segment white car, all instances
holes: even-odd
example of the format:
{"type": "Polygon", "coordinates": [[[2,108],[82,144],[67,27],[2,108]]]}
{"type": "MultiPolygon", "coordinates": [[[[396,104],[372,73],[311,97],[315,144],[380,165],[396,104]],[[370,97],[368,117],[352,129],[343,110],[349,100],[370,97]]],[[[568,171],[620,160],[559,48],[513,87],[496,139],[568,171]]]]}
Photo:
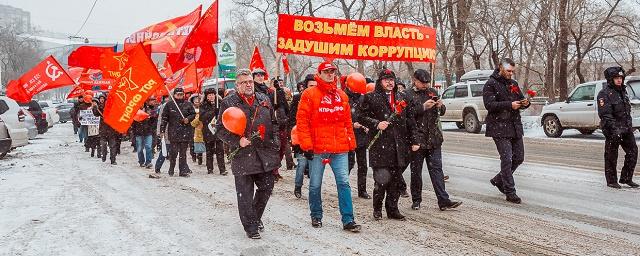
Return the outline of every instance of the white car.
{"type": "Polygon", "coordinates": [[[28,131],[28,136],[29,140],[35,139],[38,135],[38,131],[35,117],[28,110],[21,106],[21,110],[26,114],[24,124],[28,131]]]}
{"type": "MultiPolygon", "coordinates": [[[[576,86],[566,101],[554,103],[543,107],[541,115],[541,120],[544,132],[549,137],[560,137],[565,129],[576,129],[583,134],[592,134],[595,130],[599,129],[600,119],[598,115],[596,98],[601,89],[606,85],[606,81],[601,80],[586,83],[576,86]]],[[[640,127],[640,97],[640,77],[627,77],[626,82],[627,85],[626,89],[630,99],[631,105],[632,124],[634,128],[640,127]]]]}
{"type": "Polygon", "coordinates": [[[3,121],[6,131],[0,131],[1,132],[6,132],[11,139],[11,148],[14,148],[26,145],[28,144],[28,131],[24,124],[25,120],[26,114],[21,108],[16,101],[5,96],[0,96],[0,105],[2,105],[0,108],[6,109],[5,113],[0,114],[0,119],[3,121]]]}
{"type": "Polygon", "coordinates": [[[477,80],[473,81],[459,82],[447,88],[443,93],[441,97],[446,107],[446,112],[441,118],[441,122],[455,122],[458,128],[463,129],[470,133],[479,133],[488,113],[484,105],[482,96],[483,92],[483,88],[486,80],[477,80]]]}
{"type": "Polygon", "coordinates": [[[54,107],[53,104],[47,101],[38,101],[38,103],[41,107],[43,112],[47,113],[47,117],[48,127],[53,127],[53,125],[59,122],[60,118],[57,112],[57,108],[54,107]]]}

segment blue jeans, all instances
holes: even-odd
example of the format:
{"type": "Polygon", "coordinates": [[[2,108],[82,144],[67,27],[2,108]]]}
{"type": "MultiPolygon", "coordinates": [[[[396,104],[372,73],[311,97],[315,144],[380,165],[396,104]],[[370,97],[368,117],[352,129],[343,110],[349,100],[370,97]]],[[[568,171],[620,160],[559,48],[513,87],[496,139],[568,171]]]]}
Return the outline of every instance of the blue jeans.
{"type": "Polygon", "coordinates": [[[312,218],[322,219],[323,210],[322,209],[321,188],[325,165],[322,163],[323,159],[329,159],[331,168],[333,171],[336,181],[339,204],[339,208],[342,218],[342,223],[347,224],[354,221],[353,208],[351,193],[351,189],[349,183],[348,160],[348,153],[342,153],[338,154],[315,154],[313,159],[310,163],[310,167],[309,204],[312,218]]]}
{"type": "MultiPolygon", "coordinates": [[[[168,157],[168,152],[163,152],[162,151],[162,146],[159,151],[160,152],[156,161],[155,166],[155,170],[159,172],[163,164],[167,158],[167,157],[164,156],[166,153],[168,157]]],[[[171,145],[168,143],[166,143],[166,145],[167,151],[170,151],[171,149],[171,145]]]]}
{"type": "Polygon", "coordinates": [[[308,161],[304,156],[303,154],[296,154],[297,161],[297,165],[295,177],[295,187],[302,187],[303,183],[304,170],[307,167],[308,161]]]}
{"type": "Polygon", "coordinates": [[[81,143],[87,138],[88,134],[88,127],[86,125],[82,125],[79,130],[78,134],[79,138],[79,142],[81,142],[81,143]]]}
{"type": "Polygon", "coordinates": [[[139,164],[144,165],[150,164],[153,159],[152,143],[153,139],[152,135],[146,135],[142,136],[136,136],[136,147],[138,156],[138,160],[139,164]]]}

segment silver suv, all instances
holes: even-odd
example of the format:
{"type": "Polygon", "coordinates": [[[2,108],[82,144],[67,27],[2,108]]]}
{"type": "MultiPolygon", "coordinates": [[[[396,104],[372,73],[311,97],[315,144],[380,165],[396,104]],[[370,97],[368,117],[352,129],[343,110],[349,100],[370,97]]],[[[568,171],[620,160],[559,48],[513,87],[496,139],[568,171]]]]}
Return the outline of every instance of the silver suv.
{"type": "Polygon", "coordinates": [[[457,127],[465,130],[470,133],[479,133],[484,123],[488,112],[485,107],[483,101],[483,88],[490,75],[493,73],[493,70],[475,70],[467,73],[461,77],[461,82],[455,84],[449,87],[443,92],[442,99],[446,107],[446,114],[440,118],[442,122],[455,122],[457,127]]]}
{"type": "MultiPolygon", "coordinates": [[[[545,134],[549,137],[560,137],[565,129],[576,129],[583,134],[591,134],[599,128],[600,119],[597,112],[596,96],[605,85],[607,81],[601,80],[586,83],[576,86],[566,101],[554,103],[543,107],[541,115],[541,121],[545,134]]],[[[627,77],[626,82],[626,89],[630,99],[632,108],[631,110],[633,128],[640,128],[640,99],[637,93],[640,93],[640,77],[627,77]]]]}

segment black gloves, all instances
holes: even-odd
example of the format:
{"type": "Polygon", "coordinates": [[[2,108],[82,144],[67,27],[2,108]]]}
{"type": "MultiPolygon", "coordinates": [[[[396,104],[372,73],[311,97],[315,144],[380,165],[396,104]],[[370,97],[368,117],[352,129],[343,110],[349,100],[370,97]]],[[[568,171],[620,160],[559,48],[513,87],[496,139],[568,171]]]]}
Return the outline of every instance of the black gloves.
{"type": "Polygon", "coordinates": [[[310,161],[313,160],[314,156],[314,154],[312,150],[308,150],[310,151],[304,151],[303,154],[306,159],[310,161]]]}
{"type": "Polygon", "coordinates": [[[293,145],[292,147],[292,151],[296,154],[302,154],[303,152],[299,145],[293,145]]]}

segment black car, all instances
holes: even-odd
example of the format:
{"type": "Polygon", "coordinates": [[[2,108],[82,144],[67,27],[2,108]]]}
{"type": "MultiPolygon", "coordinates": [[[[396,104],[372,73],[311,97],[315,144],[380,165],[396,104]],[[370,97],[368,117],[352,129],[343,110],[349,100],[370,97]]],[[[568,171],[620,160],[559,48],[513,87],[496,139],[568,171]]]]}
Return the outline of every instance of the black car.
{"type": "Polygon", "coordinates": [[[48,125],[47,121],[46,114],[42,109],[36,100],[32,100],[28,103],[19,103],[20,106],[27,108],[27,110],[31,113],[35,120],[38,131],[39,134],[43,134],[48,131],[48,125]]]}
{"type": "Polygon", "coordinates": [[[59,120],[60,123],[65,123],[72,120],[70,111],[74,110],[73,109],[74,104],[72,103],[61,103],[55,107],[56,109],[60,119],[59,120]]]}

